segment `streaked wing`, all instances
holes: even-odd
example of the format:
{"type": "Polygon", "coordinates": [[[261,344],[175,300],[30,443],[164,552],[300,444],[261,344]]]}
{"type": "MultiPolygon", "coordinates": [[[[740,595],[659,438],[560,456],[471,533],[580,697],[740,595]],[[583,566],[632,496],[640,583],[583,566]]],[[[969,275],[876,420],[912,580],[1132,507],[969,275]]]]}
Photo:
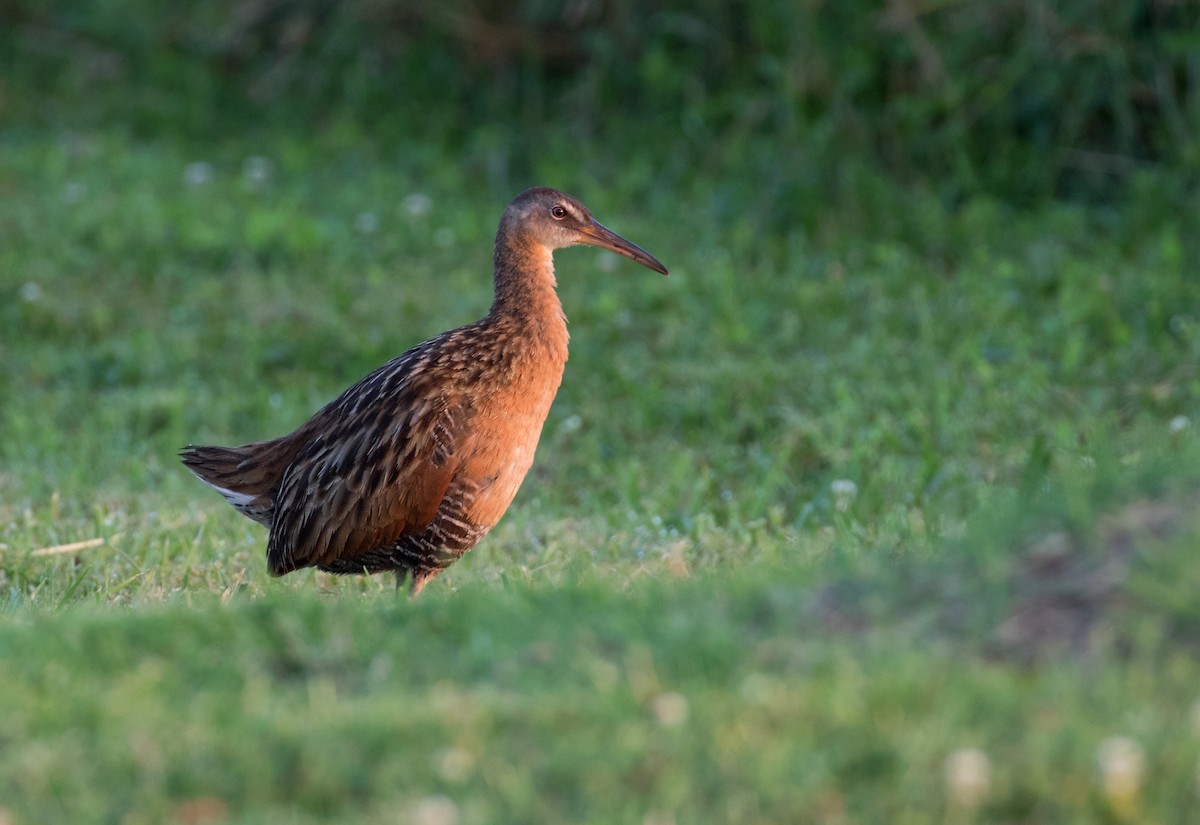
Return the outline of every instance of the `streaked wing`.
{"type": "Polygon", "coordinates": [[[285,475],[275,502],[275,515],[268,546],[268,564],[276,576],[309,565],[352,562],[355,557],[424,530],[433,520],[459,465],[462,435],[469,431],[470,405],[464,398],[442,395],[428,382],[420,381],[420,352],[388,366],[402,375],[370,375],[318,414],[329,421],[301,451],[285,475]]]}

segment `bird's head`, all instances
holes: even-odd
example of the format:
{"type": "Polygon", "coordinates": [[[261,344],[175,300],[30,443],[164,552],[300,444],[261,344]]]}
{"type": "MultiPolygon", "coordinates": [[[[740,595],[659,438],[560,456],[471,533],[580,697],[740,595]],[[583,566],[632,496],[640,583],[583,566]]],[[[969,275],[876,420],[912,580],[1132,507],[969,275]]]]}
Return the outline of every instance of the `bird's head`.
{"type": "Polygon", "coordinates": [[[507,226],[510,231],[522,234],[534,242],[552,250],[577,245],[589,245],[611,250],[664,275],[668,274],[666,267],[647,251],[616,234],[598,222],[584,205],[569,195],[550,188],[532,188],[518,195],[509,205],[502,220],[502,227],[507,226]]]}

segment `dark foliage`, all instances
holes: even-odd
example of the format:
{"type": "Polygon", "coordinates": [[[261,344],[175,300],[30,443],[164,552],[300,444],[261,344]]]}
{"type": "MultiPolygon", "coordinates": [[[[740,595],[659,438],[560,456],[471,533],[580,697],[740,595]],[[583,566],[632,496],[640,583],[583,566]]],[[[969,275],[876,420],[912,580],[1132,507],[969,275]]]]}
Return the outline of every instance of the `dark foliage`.
{"type": "Polygon", "coordinates": [[[674,178],[696,168],[759,178],[778,200],[861,186],[837,171],[849,161],[861,161],[891,177],[928,185],[951,200],[983,192],[1019,201],[1062,196],[1095,200],[1120,196],[1140,173],[1170,169],[1185,188],[1200,166],[1200,5],[1183,1],[1094,3],[1089,0],[915,3],[766,0],[737,4],[714,0],[582,0],[547,2],[352,0],[241,0],[181,5],[138,0],[4,0],[0,53],[5,64],[0,113],[8,123],[47,121],[76,127],[122,120],[135,135],[200,138],[274,125],[326,130],[348,120],[382,141],[429,139],[469,147],[502,145],[509,162],[520,165],[551,141],[634,147],[674,178]]]}

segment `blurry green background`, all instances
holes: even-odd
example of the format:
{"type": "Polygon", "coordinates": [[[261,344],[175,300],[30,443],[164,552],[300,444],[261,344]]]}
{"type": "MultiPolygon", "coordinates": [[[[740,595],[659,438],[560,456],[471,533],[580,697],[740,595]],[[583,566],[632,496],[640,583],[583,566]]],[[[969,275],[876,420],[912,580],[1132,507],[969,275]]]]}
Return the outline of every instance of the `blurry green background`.
{"type": "Polygon", "coordinates": [[[863,198],[864,173],[927,188],[950,204],[985,193],[1023,204],[1059,197],[1095,202],[1119,200],[1141,176],[1172,171],[1165,196],[1179,196],[1197,169],[1197,8],[1189,2],[822,2],[457,2],[212,2],[181,8],[158,2],[25,2],[5,0],[3,116],[12,130],[119,128],[131,139],[195,142],[280,130],[319,139],[367,142],[418,169],[430,143],[502,193],[555,160],[646,187],[689,191],[702,179],[732,197],[752,189],[766,235],[811,224],[832,200],[863,198]]]}
{"type": "Polygon", "coordinates": [[[1200,760],[1200,445],[1200,6],[1192,2],[818,2],[210,2],[0,0],[0,697],[0,822],[599,822],[1176,823],[1196,809],[1200,760]],[[237,443],[284,434],[357,378],[415,343],[487,312],[491,239],[504,204],[530,184],[565,188],[672,269],[667,280],[590,249],[555,257],[573,351],[530,478],[500,527],[411,603],[385,577],[340,579],[308,571],[274,581],[264,571],[265,534],[185,473],[174,455],[185,443],[237,443]]]}

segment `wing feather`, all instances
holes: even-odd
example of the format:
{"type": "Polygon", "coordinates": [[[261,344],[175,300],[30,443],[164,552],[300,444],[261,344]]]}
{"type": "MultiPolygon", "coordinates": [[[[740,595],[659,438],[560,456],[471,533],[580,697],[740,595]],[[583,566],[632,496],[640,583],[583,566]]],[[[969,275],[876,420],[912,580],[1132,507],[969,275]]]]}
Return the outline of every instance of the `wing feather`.
{"type": "Polygon", "coordinates": [[[275,502],[275,514],[268,545],[268,566],[277,576],[307,566],[349,560],[425,530],[434,520],[459,466],[472,409],[467,398],[450,395],[422,377],[421,360],[398,361],[387,366],[401,375],[397,381],[376,373],[364,379],[317,414],[327,419],[285,472],[275,502]]]}

